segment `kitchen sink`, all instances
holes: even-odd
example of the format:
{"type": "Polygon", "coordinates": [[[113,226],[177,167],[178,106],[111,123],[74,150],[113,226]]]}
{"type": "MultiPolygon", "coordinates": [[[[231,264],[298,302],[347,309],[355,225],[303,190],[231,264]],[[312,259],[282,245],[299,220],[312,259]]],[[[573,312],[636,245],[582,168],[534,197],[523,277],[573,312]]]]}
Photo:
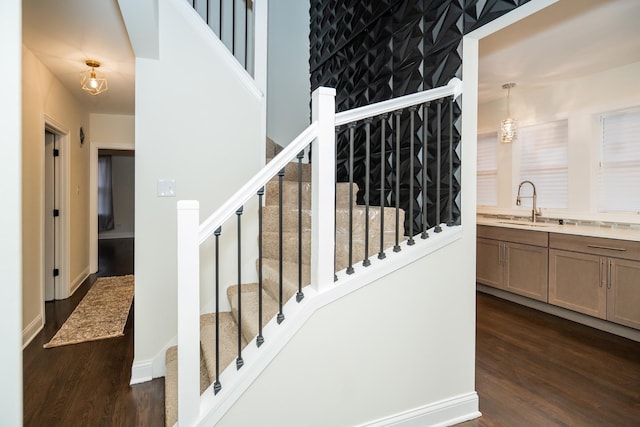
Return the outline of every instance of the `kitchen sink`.
{"type": "Polygon", "coordinates": [[[542,228],[550,226],[548,225],[550,224],[542,223],[537,223],[518,221],[498,221],[499,224],[503,224],[514,225],[529,227],[536,228],[542,228]]]}

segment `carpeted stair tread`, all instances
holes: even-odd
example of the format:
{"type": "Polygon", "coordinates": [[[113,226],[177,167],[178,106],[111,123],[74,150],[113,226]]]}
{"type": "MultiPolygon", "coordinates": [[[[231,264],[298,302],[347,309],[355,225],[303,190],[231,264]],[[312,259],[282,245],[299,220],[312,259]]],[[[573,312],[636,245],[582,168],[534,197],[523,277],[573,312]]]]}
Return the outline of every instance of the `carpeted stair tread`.
{"type": "MultiPolygon", "coordinates": [[[[279,264],[278,260],[272,259],[263,259],[263,288],[271,297],[277,300],[279,291],[279,264]]],[[[298,290],[298,266],[297,262],[283,262],[283,298],[286,303],[298,290]]],[[[310,265],[303,263],[302,268],[302,288],[310,283],[310,265]]]]}
{"type": "MultiPolygon", "coordinates": [[[[283,206],[298,207],[298,182],[287,181],[283,181],[283,206]]],[[[336,207],[341,208],[348,208],[349,204],[349,183],[338,183],[336,187],[336,207]]],[[[265,204],[278,206],[279,200],[279,182],[275,181],[271,181],[266,184],[265,192],[266,190],[265,204]]],[[[311,209],[311,182],[302,182],[302,205],[303,209],[311,209]]],[[[353,184],[353,191],[354,199],[358,189],[357,184],[353,184]]]]}
{"type": "MultiPolygon", "coordinates": [[[[165,426],[172,426],[177,422],[178,412],[178,361],[177,346],[172,346],[165,352],[165,367],[166,371],[165,376],[165,426]]],[[[205,364],[204,357],[201,349],[200,360],[200,393],[202,394],[210,384],[209,378],[205,364]]]]}
{"type": "MultiPolygon", "coordinates": [[[[283,177],[283,181],[292,182],[298,182],[298,165],[297,160],[296,161],[292,161],[285,166],[285,173],[283,177]]],[[[302,163],[302,182],[311,182],[311,170],[312,166],[308,163],[302,163]]],[[[273,177],[272,177],[270,182],[278,182],[279,177],[277,174],[273,177]]]]}
{"type": "MultiPolygon", "coordinates": [[[[221,372],[230,364],[234,361],[237,356],[237,326],[236,321],[231,312],[220,312],[220,339],[219,343],[220,359],[219,368],[221,372]]],[[[215,340],[216,334],[215,313],[207,313],[200,316],[200,339],[206,367],[211,382],[215,381],[215,340]]],[[[243,337],[242,344],[243,349],[247,344],[243,337]]]]}
{"type": "MultiPolygon", "coordinates": [[[[263,207],[263,230],[278,232],[279,222],[278,214],[279,210],[278,205],[268,205],[263,207]]],[[[298,231],[298,208],[283,209],[283,231],[298,231]]],[[[365,214],[366,210],[364,206],[358,205],[353,207],[353,229],[355,233],[361,232],[364,233],[365,223],[365,214]]],[[[348,208],[337,208],[335,212],[338,229],[348,229],[349,219],[349,209],[348,208]]],[[[370,207],[369,212],[369,227],[372,232],[380,229],[380,207],[370,207]]],[[[395,208],[387,207],[384,210],[384,223],[386,232],[395,230],[395,208]]],[[[311,227],[312,210],[302,208],[302,230],[309,230],[311,227]]],[[[403,224],[404,218],[404,210],[399,211],[400,219],[399,223],[403,224]]]]}
{"type": "MultiPolygon", "coordinates": [[[[251,341],[258,333],[258,304],[259,300],[258,295],[258,283],[252,283],[250,284],[242,284],[242,333],[247,342],[251,341]]],[[[263,313],[262,317],[263,327],[278,313],[278,302],[263,290],[263,313]]],[[[231,307],[234,318],[238,321],[238,312],[237,314],[238,302],[237,298],[238,292],[238,285],[233,285],[227,289],[227,294],[231,307]]]]}

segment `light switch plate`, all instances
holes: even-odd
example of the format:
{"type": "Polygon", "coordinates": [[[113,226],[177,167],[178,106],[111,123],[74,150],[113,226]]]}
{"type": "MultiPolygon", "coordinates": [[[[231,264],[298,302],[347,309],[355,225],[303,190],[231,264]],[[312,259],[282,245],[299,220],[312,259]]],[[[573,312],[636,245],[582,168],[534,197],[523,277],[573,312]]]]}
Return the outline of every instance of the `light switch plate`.
{"type": "Polygon", "coordinates": [[[176,190],[175,179],[157,179],[157,197],[176,197],[176,190]]]}

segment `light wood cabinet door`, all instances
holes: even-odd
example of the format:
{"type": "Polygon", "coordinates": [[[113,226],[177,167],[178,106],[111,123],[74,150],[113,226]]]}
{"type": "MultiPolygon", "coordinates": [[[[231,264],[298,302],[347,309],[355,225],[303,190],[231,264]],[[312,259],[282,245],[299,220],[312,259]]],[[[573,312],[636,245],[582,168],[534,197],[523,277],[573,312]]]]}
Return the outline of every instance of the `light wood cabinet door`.
{"type": "Polygon", "coordinates": [[[631,327],[640,329],[640,262],[636,261],[612,258],[607,259],[608,272],[607,283],[608,287],[607,292],[607,320],[631,327]]]}
{"type": "Polygon", "coordinates": [[[502,245],[499,241],[490,239],[478,238],[476,250],[476,281],[482,284],[502,289],[502,276],[501,253],[502,245]]]}
{"type": "Polygon", "coordinates": [[[603,319],[606,319],[606,300],[607,296],[606,283],[606,258],[594,255],[561,250],[551,249],[549,253],[549,303],[572,310],[603,319]]]}
{"type": "Polygon", "coordinates": [[[528,245],[516,243],[504,243],[505,247],[503,252],[504,276],[503,282],[505,290],[544,302],[548,302],[548,249],[544,247],[528,245]]]}

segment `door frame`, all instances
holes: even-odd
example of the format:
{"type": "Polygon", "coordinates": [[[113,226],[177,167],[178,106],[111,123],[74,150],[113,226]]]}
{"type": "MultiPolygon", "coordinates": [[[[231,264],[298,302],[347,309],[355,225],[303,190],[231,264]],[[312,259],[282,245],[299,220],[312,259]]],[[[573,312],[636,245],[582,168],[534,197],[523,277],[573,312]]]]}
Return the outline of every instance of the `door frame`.
{"type": "Polygon", "coordinates": [[[89,211],[90,219],[89,223],[90,231],[90,271],[92,274],[98,272],[98,179],[98,160],[99,150],[104,149],[130,151],[135,151],[135,143],[118,143],[110,142],[90,141],[90,192],[89,211]]]}
{"type": "Polygon", "coordinates": [[[69,192],[69,164],[69,157],[70,153],[69,146],[69,130],[61,123],[47,114],[43,114],[41,131],[41,165],[42,177],[40,197],[41,201],[40,218],[40,248],[41,256],[40,271],[41,293],[40,298],[41,302],[42,318],[45,318],[44,306],[45,290],[45,273],[44,262],[46,254],[45,241],[45,227],[46,213],[44,212],[46,187],[44,169],[45,171],[45,133],[48,131],[57,135],[58,149],[60,154],[58,163],[59,171],[59,180],[58,184],[59,194],[59,207],[60,211],[59,222],[59,234],[56,244],[59,256],[58,265],[60,272],[58,283],[54,295],[54,300],[65,299],[70,296],[70,253],[69,249],[70,233],[69,213],[70,209],[69,192]]]}

